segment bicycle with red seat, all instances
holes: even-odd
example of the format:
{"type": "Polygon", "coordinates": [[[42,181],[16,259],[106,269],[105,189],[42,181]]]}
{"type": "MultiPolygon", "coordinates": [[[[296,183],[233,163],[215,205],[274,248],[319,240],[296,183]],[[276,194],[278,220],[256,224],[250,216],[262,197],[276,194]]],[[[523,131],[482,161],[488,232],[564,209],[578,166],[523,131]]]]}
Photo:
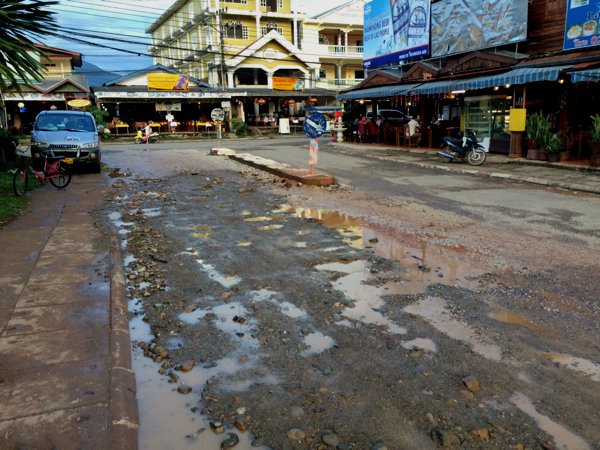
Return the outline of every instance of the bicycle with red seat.
{"type": "Polygon", "coordinates": [[[21,149],[15,146],[17,151],[23,162],[16,170],[13,177],[13,188],[16,196],[25,195],[30,189],[30,182],[31,176],[39,181],[39,183],[44,184],[48,181],[55,187],[59,189],[65,188],[71,182],[72,174],[71,165],[74,163],[73,158],[68,158],[60,156],[57,158],[51,150],[42,153],[44,163],[42,170],[37,170],[33,167],[31,157],[26,155],[28,148],[21,149]]]}

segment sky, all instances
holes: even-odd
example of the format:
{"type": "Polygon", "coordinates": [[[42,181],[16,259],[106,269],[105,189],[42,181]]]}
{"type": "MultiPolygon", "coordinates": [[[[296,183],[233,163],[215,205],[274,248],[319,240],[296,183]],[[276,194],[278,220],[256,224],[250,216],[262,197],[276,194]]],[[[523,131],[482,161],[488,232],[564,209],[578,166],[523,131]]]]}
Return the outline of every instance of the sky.
{"type": "MultiPolygon", "coordinates": [[[[51,7],[60,28],[57,32],[60,36],[50,38],[42,43],[49,46],[81,53],[86,61],[108,71],[118,72],[122,75],[128,72],[142,69],[153,64],[152,58],[147,55],[147,48],[150,43],[150,35],[144,32],[175,0],[107,0],[59,0],[59,4],[51,7]],[[89,42],[96,42],[96,46],[88,45],[89,42]]],[[[337,0],[325,3],[320,0],[292,0],[294,7],[310,15],[330,9],[348,0],[337,0]]]]}

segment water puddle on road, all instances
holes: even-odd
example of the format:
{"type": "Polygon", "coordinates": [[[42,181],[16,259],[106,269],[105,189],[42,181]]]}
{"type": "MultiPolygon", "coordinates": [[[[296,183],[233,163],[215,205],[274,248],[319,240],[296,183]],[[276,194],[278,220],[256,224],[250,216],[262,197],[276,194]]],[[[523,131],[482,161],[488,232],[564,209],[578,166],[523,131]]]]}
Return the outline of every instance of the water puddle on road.
{"type": "Polygon", "coordinates": [[[542,356],[560,365],[588,376],[594,381],[600,382],[600,365],[589,360],[571,355],[567,354],[551,353],[543,353],[542,356]]]}
{"type": "Polygon", "coordinates": [[[300,353],[304,356],[307,356],[316,354],[321,353],[326,350],[333,347],[335,344],[335,340],[329,336],[326,335],[321,332],[318,331],[307,334],[304,338],[304,345],[307,348],[300,353]]]}
{"type": "MultiPolygon", "coordinates": [[[[168,383],[168,377],[158,373],[159,364],[144,356],[142,350],[134,345],[132,351],[132,366],[136,376],[137,396],[140,420],[140,428],[138,434],[138,448],[145,450],[162,450],[167,448],[188,449],[219,449],[229,433],[234,433],[240,438],[235,450],[269,450],[265,447],[251,445],[254,437],[248,432],[242,432],[232,427],[227,428],[224,434],[216,434],[211,430],[210,419],[191,410],[195,407],[199,407],[201,403],[200,394],[207,381],[216,377],[233,374],[239,371],[244,365],[240,363],[240,354],[221,359],[205,367],[198,365],[188,373],[176,372],[180,378],[178,383],[168,383]],[[192,393],[185,395],[179,394],[176,390],[181,383],[192,387],[192,393]]],[[[239,323],[234,326],[230,325],[235,314],[243,311],[241,305],[226,304],[212,310],[216,315],[215,320],[219,327],[232,333],[237,332],[239,323]]],[[[130,321],[130,331],[132,342],[150,342],[153,337],[149,326],[139,314],[130,321]]],[[[233,383],[228,387],[232,390],[243,390],[255,383],[275,384],[279,381],[267,373],[260,377],[245,379],[243,383],[233,383]]],[[[130,300],[129,307],[132,312],[138,312],[142,309],[137,300],[130,300]]],[[[172,336],[169,340],[169,345],[176,346],[181,345],[180,337],[172,336]]],[[[193,314],[184,317],[185,320],[194,320],[193,314]]],[[[248,350],[247,345],[241,345],[239,350],[248,350]]],[[[250,367],[254,362],[247,360],[245,366],[250,367]]],[[[194,312],[198,316],[207,311],[194,312]]],[[[250,339],[246,339],[245,343],[251,346],[250,339]]]]}
{"type": "Polygon", "coordinates": [[[407,330],[385,316],[378,310],[386,305],[381,296],[397,292],[400,288],[397,283],[389,283],[383,286],[375,286],[367,284],[372,276],[368,269],[368,261],[358,260],[347,264],[337,263],[329,263],[316,266],[316,270],[346,273],[345,275],[332,282],[333,288],[344,293],[346,297],[354,302],[354,308],[345,308],[340,312],[346,318],[366,323],[384,326],[393,334],[406,334],[407,330]],[[396,285],[396,291],[392,287],[396,285]]]}
{"type": "Polygon", "coordinates": [[[478,260],[477,255],[468,252],[466,248],[460,246],[450,245],[440,242],[445,237],[423,233],[418,235],[394,231],[381,226],[366,223],[360,218],[334,212],[317,209],[295,208],[294,216],[317,220],[326,227],[336,229],[342,236],[345,242],[357,248],[372,248],[375,254],[386,259],[398,261],[407,269],[404,279],[404,294],[415,294],[423,292],[426,285],[432,283],[440,283],[455,286],[474,288],[478,286],[478,281],[473,279],[485,272],[478,260]]]}
{"type": "Polygon", "coordinates": [[[441,332],[452,338],[469,344],[473,351],[488,359],[499,362],[502,358],[502,351],[500,347],[487,341],[473,329],[452,316],[447,307],[446,301],[440,298],[430,297],[407,306],[403,308],[403,312],[417,315],[423,318],[441,332]]]}
{"type": "Polygon", "coordinates": [[[234,286],[240,282],[241,278],[237,276],[233,275],[226,275],[219,273],[213,265],[206,263],[201,259],[197,259],[198,264],[201,266],[202,270],[206,272],[211,280],[216,282],[220,284],[225,288],[230,288],[234,286]]]}
{"type": "Polygon", "coordinates": [[[551,328],[541,325],[536,324],[530,321],[516,313],[512,311],[507,310],[503,310],[498,312],[488,314],[488,317],[492,318],[492,319],[502,323],[515,325],[524,326],[532,330],[543,333],[550,333],[553,331],[551,328]]]}
{"type": "Polygon", "coordinates": [[[540,428],[552,436],[559,449],[564,450],[591,450],[591,447],[580,437],[570,431],[562,425],[554,421],[549,417],[539,413],[536,409],[532,401],[525,395],[521,393],[516,393],[509,400],[522,411],[534,420],[540,428]]]}

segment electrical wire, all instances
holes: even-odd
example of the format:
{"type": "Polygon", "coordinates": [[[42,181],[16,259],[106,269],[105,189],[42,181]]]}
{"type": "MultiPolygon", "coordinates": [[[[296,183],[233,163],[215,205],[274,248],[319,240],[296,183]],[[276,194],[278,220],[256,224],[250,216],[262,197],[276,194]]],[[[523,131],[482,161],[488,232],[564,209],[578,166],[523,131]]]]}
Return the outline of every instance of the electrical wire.
{"type": "MultiPolygon", "coordinates": [[[[107,32],[86,30],[70,27],[59,27],[59,31],[63,31],[68,34],[64,34],[57,32],[52,34],[54,37],[77,43],[81,45],[108,49],[113,51],[125,53],[127,55],[119,55],[119,57],[131,57],[128,55],[135,55],[171,61],[182,61],[183,58],[176,57],[163,54],[159,56],[147,53],[146,51],[132,50],[112,45],[103,44],[76,37],[77,36],[104,41],[106,41],[111,44],[115,42],[131,45],[135,45],[146,46],[151,45],[158,48],[169,51],[181,51],[190,52],[190,41],[178,39],[179,44],[188,45],[183,47],[170,44],[152,44],[154,38],[150,37],[146,38],[140,35],[124,35],[121,33],[111,33],[107,32]],[[124,36],[132,39],[123,39],[124,36]],[[142,41],[146,39],[146,43],[142,41]]],[[[221,51],[212,51],[205,48],[202,52],[203,55],[220,55],[221,51]]],[[[68,0],[69,3],[80,4],[90,6],[87,3],[75,0],[68,0]]],[[[237,56],[240,52],[230,53],[225,51],[224,56],[237,56]]],[[[87,13],[68,11],[71,14],[75,14],[92,15],[87,13]]],[[[324,56],[321,54],[312,54],[303,52],[304,55],[311,56],[324,56]]],[[[122,19],[122,16],[117,16],[107,15],[106,17],[118,19],[122,19]]],[[[114,9],[132,11],[128,8],[122,8],[120,5],[114,9]]],[[[252,55],[256,59],[272,59],[252,55]]],[[[107,11],[88,7],[89,10],[107,11]]],[[[329,64],[336,65],[333,63],[321,62],[326,65],[329,64]]],[[[191,17],[186,12],[183,16],[191,17]]],[[[173,16],[177,16],[177,12],[174,12],[173,16]]],[[[358,63],[356,65],[362,67],[362,64],[358,63]]],[[[135,21],[146,23],[148,21],[135,21]]],[[[212,24],[207,26],[215,28],[212,24]]],[[[97,19],[97,14],[92,16],[97,19]]],[[[130,16],[126,20],[131,21],[130,16]]],[[[112,2],[105,2],[109,4],[112,2]]]]}

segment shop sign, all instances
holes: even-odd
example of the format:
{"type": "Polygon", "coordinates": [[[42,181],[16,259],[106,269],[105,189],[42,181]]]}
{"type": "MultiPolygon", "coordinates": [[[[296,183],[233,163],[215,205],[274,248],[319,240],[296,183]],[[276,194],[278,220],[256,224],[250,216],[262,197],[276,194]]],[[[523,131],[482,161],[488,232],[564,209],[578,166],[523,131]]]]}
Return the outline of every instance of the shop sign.
{"type": "Polygon", "coordinates": [[[68,101],[67,104],[72,107],[77,107],[77,108],[81,107],[85,107],[90,105],[92,103],[88,100],[86,99],[75,99],[68,101]]]}
{"type": "Polygon", "coordinates": [[[600,45],[599,23],[600,17],[600,4],[589,0],[568,0],[567,7],[563,48],[564,50],[577,49],[591,47],[600,45]]]}
{"type": "Polygon", "coordinates": [[[374,0],[364,5],[364,28],[363,35],[364,57],[364,67],[370,69],[384,65],[397,63],[403,60],[426,56],[429,52],[430,18],[430,2],[426,0],[374,0]]]}
{"type": "Polygon", "coordinates": [[[299,78],[285,77],[273,77],[272,82],[272,86],[273,90],[294,91],[302,91],[304,88],[304,80],[299,78]]]}
{"type": "Polygon", "coordinates": [[[149,73],[147,76],[148,91],[157,91],[189,91],[189,84],[188,75],[180,74],[156,73],[149,73]]]}
{"type": "Polygon", "coordinates": [[[156,111],[181,111],[181,102],[167,101],[158,101],[156,102],[155,103],[155,107],[156,111]]]}
{"type": "Polygon", "coordinates": [[[526,108],[511,108],[509,112],[509,131],[520,132],[525,131],[526,123],[526,108]]]}
{"type": "Polygon", "coordinates": [[[96,94],[96,98],[101,99],[122,98],[149,99],[164,98],[162,99],[175,98],[191,98],[196,99],[200,98],[215,99],[225,98],[227,99],[231,98],[231,94],[224,92],[144,92],[121,92],[99,91],[96,94]]]}
{"type": "Polygon", "coordinates": [[[431,56],[436,57],[472,51],[479,49],[504,45],[524,41],[527,37],[527,24],[528,0],[474,0],[467,2],[460,0],[443,0],[431,5],[431,56]]]}
{"type": "Polygon", "coordinates": [[[21,94],[11,93],[3,93],[4,99],[6,101],[14,101],[18,100],[31,101],[64,101],[65,99],[64,94],[33,93],[25,93],[21,94]]]}

